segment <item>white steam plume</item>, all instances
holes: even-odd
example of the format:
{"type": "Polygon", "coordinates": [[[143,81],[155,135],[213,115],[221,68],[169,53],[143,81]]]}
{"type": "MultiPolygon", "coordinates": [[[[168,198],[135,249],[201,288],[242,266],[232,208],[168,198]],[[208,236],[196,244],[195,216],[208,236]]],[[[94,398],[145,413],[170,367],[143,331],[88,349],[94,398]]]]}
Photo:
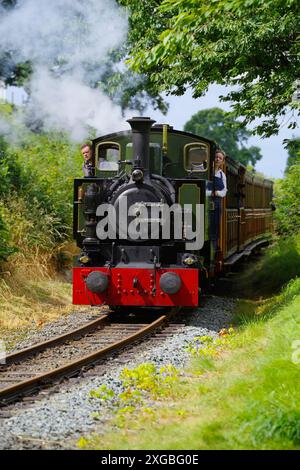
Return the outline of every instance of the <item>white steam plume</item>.
{"type": "Polygon", "coordinates": [[[19,0],[16,8],[6,11],[2,9],[0,13],[0,51],[12,50],[15,62],[30,60],[33,66],[33,76],[29,85],[32,109],[36,118],[42,119],[47,128],[67,130],[75,141],[79,141],[87,135],[87,126],[93,126],[100,133],[118,129],[124,126],[120,108],[114,105],[100,90],[90,88],[89,83],[99,79],[104,62],[108,52],[126,40],[127,28],[127,19],[123,9],[119,8],[114,0],[30,0],[19,0]]]}
{"type": "Polygon", "coordinates": [[[37,69],[32,79],[31,85],[32,93],[32,104],[35,109],[40,109],[40,117],[47,128],[69,130],[71,138],[75,141],[82,141],[86,136],[86,127],[89,126],[105,133],[118,130],[124,126],[120,108],[112,103],[110,99],[98,90],[92,89],[70,76],[64,76],[58,79],[51,76],[46,69],[37,69]],[[116,130],[116,123],[118,126],[116,130]]]}

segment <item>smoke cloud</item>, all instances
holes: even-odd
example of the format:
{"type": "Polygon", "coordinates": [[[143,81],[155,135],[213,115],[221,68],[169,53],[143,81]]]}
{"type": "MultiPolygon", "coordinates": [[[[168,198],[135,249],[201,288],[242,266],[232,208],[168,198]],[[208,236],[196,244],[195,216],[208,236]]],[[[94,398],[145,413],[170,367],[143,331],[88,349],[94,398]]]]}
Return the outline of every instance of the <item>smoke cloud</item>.
{"type": "Polygon", "coordinates": [[[69,131],[71,138],[75,141],[82,141],[86,136],[86,130],[88,126],[98,130],[99,132],[104,133],[119,129],[124,126],[120,108],[112,103],[110,99],[98,90],[90,88],[72,76],[68,75],[58,78],[54,78],[45,68],[41,69],[36,70],[31,82],[32,100],[31,106],[36,110],[39,109],[39,116],[46,128],[53,129],[64,129],[69,131]]]}
{"type": "Polygon", "coordinates": [[[28,86],[30,93],[30,109],[35,118],[42,120],[46,129],[56,129],[68,131],[75,142],[86,138],[88,126],[95,128],[98,134],[124,128],[121,109],[97,88],[91,88],[91,84],[99,79],[109,52],[123,43],[127,34],[127,19],[123,9],[118,6],[114,0],[53,0],[19,0],[16,8],[8,11],[0,9],[0,51],[12,50],[15,63],[29,60],[33,66],[33,76],[28,86]]]}

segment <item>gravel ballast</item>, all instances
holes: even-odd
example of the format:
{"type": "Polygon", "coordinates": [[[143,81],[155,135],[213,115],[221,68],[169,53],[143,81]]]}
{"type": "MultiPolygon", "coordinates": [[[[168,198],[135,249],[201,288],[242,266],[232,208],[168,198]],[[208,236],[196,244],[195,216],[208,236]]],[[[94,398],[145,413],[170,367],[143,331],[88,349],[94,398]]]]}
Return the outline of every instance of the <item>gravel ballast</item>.
{"type": "Polygon", "coordinates": [[[109,308],[103,307],[95,309],[88,313],[83,311],[81,312],[77,312],[66,315],[55,321],[47,324],[42,329],[30,328],[23,333],[24,338],[19,339],[20,333],[18,332],[11,335],[9,339],[13,343],[13,347],[9,348],[8,352],[11,353],[33,346],[35,344],[46,341],[53,338],[53,337],[62,335],[72,331],[74,329],[82,326],[99,318],[99,310],[101,314],[106,314],[109,308]]]}
{"type": "Polygon", "coordinates": [[[170,364],[180,369],[190,357],[185,347],[193,341],[194,337],[206,335],[216,338],[221,329],[229,326],[235,303],[234,299],[211,296],[206,301],[204,306],[191,313],[187,313],[188,317],[187,324],[174,332],[171,336],[162,337],[159,341],[154,341],[150,338],[134,347],[131,355],[129,350],[111,358],[105,372],[95,377],[85,377],[73,380],[62,386],[57,393],[50,393],[28,405],[21,404],[15,407],[13,416],[1,419],[1,426],[0,449],[48,448],[75,448],[77,439],[82,435],[95,431],[103,433],[103,425],[112,416],[108,405],[97,400],[89,397],[89,392],[105,384],[109,388],[117,395],[122,391],[122,383],[119,378],[120,371],[125,367],[133,368],[142,363],[151,362],[160,366],[170,364]],[[96,421],[91,415],[96,412],[100,413],[100,421],[96,421]],[[124,354],[126,355],[126,360],[121,361],[124,354]]]}

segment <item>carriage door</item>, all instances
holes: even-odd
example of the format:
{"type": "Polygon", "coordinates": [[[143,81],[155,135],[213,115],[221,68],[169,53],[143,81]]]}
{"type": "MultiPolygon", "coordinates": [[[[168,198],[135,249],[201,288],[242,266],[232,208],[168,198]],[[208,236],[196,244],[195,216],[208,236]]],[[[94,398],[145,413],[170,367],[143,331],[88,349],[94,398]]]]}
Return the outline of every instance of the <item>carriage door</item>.
{"type": "Polygon", "coordinates": [[[245,174],[246,168],[240,168],[239,170],[237,190],[237,196],[238,218],[238,253],[244,249],[246,238],[246,222],[245,199],[245,174]]]}

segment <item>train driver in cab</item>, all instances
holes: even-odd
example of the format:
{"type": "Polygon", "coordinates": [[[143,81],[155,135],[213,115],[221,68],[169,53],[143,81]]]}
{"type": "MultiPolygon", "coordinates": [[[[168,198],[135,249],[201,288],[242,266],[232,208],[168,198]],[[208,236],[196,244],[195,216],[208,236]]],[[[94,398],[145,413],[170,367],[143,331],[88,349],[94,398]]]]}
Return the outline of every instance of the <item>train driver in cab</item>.
{"type": "Polygon", "coordinates": [[[94,168],[91,149],[91,144],[87,143],[84,143],[81,147],[81,151],[84,161],[82,167],[83,175],[86,177],[90,177],[94,176],[94,168]]]}

